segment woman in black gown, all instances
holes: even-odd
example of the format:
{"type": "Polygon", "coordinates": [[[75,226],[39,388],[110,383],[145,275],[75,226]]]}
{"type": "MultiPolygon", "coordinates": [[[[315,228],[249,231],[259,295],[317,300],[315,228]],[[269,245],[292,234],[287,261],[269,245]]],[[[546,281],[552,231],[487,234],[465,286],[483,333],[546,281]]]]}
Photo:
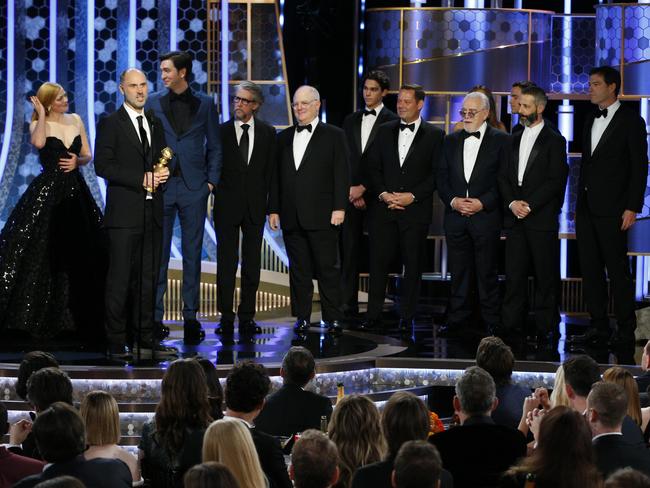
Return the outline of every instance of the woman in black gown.
{"type": "Polygon", "coordinates": [[[35,177],[16,205],[0,234],[0,328],[5,338],[17,336],[16,331],[27,333],[41,346],[67,332],[85,343],[98,346],[103,343],[103,290],[107,261],[104,238],[101,229],[101,214],[78,168],[91,160],[91,153],[83,123],[77,114],[67,114],[68,100],[65,90],[57,83],[44,83],[30,100],[35,109],[30,126],[31,142],[39,151],[42,173],[35,177]]]}

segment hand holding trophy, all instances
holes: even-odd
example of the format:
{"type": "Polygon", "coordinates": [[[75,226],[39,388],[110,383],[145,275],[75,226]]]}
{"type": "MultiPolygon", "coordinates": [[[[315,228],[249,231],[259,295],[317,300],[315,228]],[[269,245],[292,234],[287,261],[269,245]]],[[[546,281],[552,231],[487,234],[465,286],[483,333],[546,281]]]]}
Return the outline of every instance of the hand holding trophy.
{"type": "Polygon", "coordinates": [[[146,190],[152,193],[156,191],[158,184],[164,183],[167,179],[169,175],[169,171],[167,166],[174,155],[173,151],[170,147],[166,147],[161,150],[161,156],[156,164],[153,165],[153,169],[154,185],[150,187],[146,187],[146,190]]]}

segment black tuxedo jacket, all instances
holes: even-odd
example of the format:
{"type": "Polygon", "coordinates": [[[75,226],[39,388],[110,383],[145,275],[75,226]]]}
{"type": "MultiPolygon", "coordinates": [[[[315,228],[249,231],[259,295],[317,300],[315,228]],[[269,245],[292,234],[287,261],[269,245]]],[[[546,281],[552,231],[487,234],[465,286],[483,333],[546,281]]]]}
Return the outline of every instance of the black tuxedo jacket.
{"type": "Polygon", "coordinates": [[[283,454],[279,441],[272,436],[256,428],[251,428],[250,432],[263,470],[270,483],[270,488],[292,488],[292,483],[289,477],[283,454]]]}
{"type": "Polygon", "coordinates": [[[505,214],[504,223],[505,227],[512,227],[517,219],[508,207],[513,200],[523,200],[529,203],[532,212],[520,222],[526,227],[534,230],[551,231],[558,231],[558,216],[564,200],[568,170],[565,138],[545,124],[541,130],[532,148],[523,176],[522,187],[518,186],[519,153],[523,131],[516,133],[512,139],[512,156],[504,167],[504,172],[500,175],[499,183],[505,214]]]}
{"type": "Polygon", "coordinates": [[[635,111],[622,104],[616,112],[603,134],[596,148],[591,154],[591,131],[595,117],[595,111],[586,118],[583,136],[583,151],[580,172],[580,180],[577,204],[579,208],[586,205],[592,214],[602,217],[620,217],[625,209],[639,213],[642,209],[647,181],[648,165],[645,122],[635,111]]]}
{"type": "Polygon", "coordinates": [[[280,225],[285,230],[292,230],[301,227],[307,230],[322,230],[331,228],[331,213],[335,210],[345,210],[348,203],[350,180],[347,146],[344,133],[341,129],[318,121],[297,171],[293,155],[293,137],[296,130],[294,126],[287,128],[279,134],[277,142],[277,169],[273,173],[269,201],[269,213],[278,213],[280,217],[280,225]]]}
{"type": "Polygon", "coordinates": [[[344,120],[342,127],[345,133],[350,153],[351,185],[355,186],[361,184],[368,188],[366,161],[370,148],[375,140],[379,130],[380,125],[390,121],[397,120],[399,117],[384,105],[382,109],[379,113],[371,131],[364,151],[361,150],[361,128],[364,110],[360,110],[348,115],[344,120]]]}
{"type": "Polygon", "coordinates": [[[446,208],[444,223],[447,232],[462,232],[470,219],[477,228],[484,230],[500,228],[502,219],[502,207],[498,185],[498,179],[504,167],[509,166],[511,140],[509,135],[488,125],[485,132],[469,182],[465,180],[463,163],[464,131],[457,131],[446,136],[443,147],[443,156],[439,167],[437,184],[439,195],[446,208]],[[456,197],[478,198],[483,206],[483,210],[468,218],[455,211],[451,207],[451,200],[456,197]]]}
{"type": "Polygon", "coordinates": [[[255,421],[256,427],[269,434],[276,436],[289,436],[310,428],[320,429],[321,416],[326,416],[329,422],[332,412],[331,401],[326,397],[303,389],[296,384],[284,384],[279,390],[268,396],[263,409],[255,421]]]}
{"type": "Polygon", "coordinates": [[[370,149],[368,160],[368,171],[370,188],[373,195],[379,195],[383,192],[411,192],[416,200],[402,211],[391,210],[384,204],[372,205],[373,216],[381,221],[400,219],[410,222],[428,224],[432,221],[433,195],[436,188],[435,178],[442,151],[444,132],[430,123],[423,121],[417,130],[402,167],[399,162],[398,143],[400,120],[394,120],[381,126],[378,131],[376,141],[370,149]]]}
{"type": "MultiPolygon", "coordinates": [[[[143,226],[145,198],[146,192],[143,187],[144,172],[151,171],[153,160],[157,161],[166,144],[161,122],[149,112],[146,113],[151,133],[150,158],[145,157],[141,141],[123,105],[119,110],[101,119],[97,125],[94,162],[96,173],[107,181],[106,204],[104,219],[104,226],[110,228],[134,228],[143,226]]],[[[162,224],[163,211],[162,188],[158,189],[153,195],[153,210],[154,220],[160,227],[162,224]]]]}
{"type": "MultiPolygon", "coordinates": [[[[394,466],[394,457],[387,460],[367,465],[357,469],[353,476],[350,488],[392,488],[392,473],[394,466]]],[[[440,477],[440,488],[453,488],[454,485],[451,473],[445,469],[442,469],[440,477]]]]}
{"type": "Polygon", "coordinates": [[[623,435],[607,435],[593,440],[593,446],[596,466],[603,475],[606,478],[615,471],[628,466],[644,473],[650,476],[650,451],[643,445],[634,445],[626,441],[623,435]]]}
{"type": "Polygon", "coordinates": [[[220,129],[223,164],[220,177],[215,196],[215,219],[219,219],[225,223],[239,223],[247,212],[253,224],[264,224],[266,214],[271,173],[274,167],[275,145],[276,132],[274,127],[260,120],[255,117],[254,128],[253,150],[249,162],[245,161],[240,152],[236,137],[234,119],[230,120],[221,125],[220,129]]]}

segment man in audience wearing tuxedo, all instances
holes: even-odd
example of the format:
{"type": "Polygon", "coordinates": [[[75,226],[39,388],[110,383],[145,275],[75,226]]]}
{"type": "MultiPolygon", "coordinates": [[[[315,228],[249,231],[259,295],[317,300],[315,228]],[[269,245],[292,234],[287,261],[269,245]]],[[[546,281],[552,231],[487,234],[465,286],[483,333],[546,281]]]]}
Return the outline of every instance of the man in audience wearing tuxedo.
{"type": "Polygon", "coordinates": [[[346,217],[341,229],[341,286],[343,310],[347,320],[354,320],[358,315],[358,297],[360,249],[362,241],[364,222],[368,207],[375,204],[375,198],[367,192],[368,186],[366,165],[370,147],[376,138],[380,124],[399,118],[396,114],[383,105],[383,101],[390,87],[390,81],[383,71],[370,71],[363,79],[363,96],[366,107],[349,115],[344,120],[343,125],[350,152],[351,182],[346,217]]]}
{"type": "Polygon", "coordinates": [[[627,253],[627,234],[643,206],[648,169],[646,124],[636,111],[621,104],[618,97],[621,86],[621,74],[612,67],[598,67],[591,70],[589,82],[590,101],[599,108],[586,117],[583,135],[583,148],[576,211],[576,231],[585,304],[591,319],[591,326],[584,336],[578,338],[589,345],[601,347],[610,341],[619,363],[634,363],[635,330],[636,326],[634,285],[627,253]],[[607,278],[613,296],[614,308],[618,327],[614,335],[610,334],[607,278]]]}
{"type": "Polygon", "coordinates": [[[226,411],[224,416],[234,418],[244,422],[249,429],[263,470],[270,484],[270,488],[288,488],[292,487],[287,471],[279,440],[255,427],[254,422],[264,406],[266,396],[269,392],[271,383],[266,369],[263,365],[248,361],[243,361],[234,366],[226,379],[225,396],[226,411]]]}
{"type": "Polygon", "coordinates": [[[313,295],[313,276],[317,277],[322,311],[322,323],[331,332],[341,331],[340,271],[338,267],[339,226],[344,222],[345,213],[349,200],[349,174],[348,151],[344,133],[340,128],[319,121],[320,95],[314,87],[302,86],[295,91],[292,104],[297,124],[282,131],[277,138],[277,170],[273,173],[269,201],[269,225],[274,231],[281,227],[289,261],[289,272],[292,313],[297,319],[293,329],[302,334],[309,329],[313,295]]]}
{"type": "Polygon", "coordinates": [[[565,139],[546,124],[543,115],[548,100],[544,90],[535,86],[523,89],[518,99],[520,122],[524,128],[512,137],[512,155],[498,180],[505,214],[504,225],[507,230],[506,251],[506,289],[502,309],[502,333],[507,336],[525,331],[527,312],[528,269],[532,263],[535,280],[535,316],[537,344],[541,347],[556,346],[559,336],[560,250],[558,217],[563,205],[568,171],[565,139]]]}
{"type": "Polygon", "coordinates": [[[587,398],[587,405],[586,416],[593,434],[593,445],[595,456],[595,463],[605,479],[619,468],[630,467],[650,475],[650,451],[643,446],[635,445],[628,442],[622,434],[622,424],[628,408],[628,399],[624,388],[616,383],[599,382],[594,384],[587,398]]]}
{"type": "MultiPolygon", "coordinates": [[[[439,195],[445,206],[444,225],[448,250],[448,259],[451,276],[451,292],[447,314],[448,326],[440,328],[439,333],[449,336],[464,333],[471,327],[473,311],[472,292],[476,281],[481,315],[489,333],[493,333],[500,324],[499,295],[497,274],[498,260],[498,249],[502,224],[502,207],[498,186],[498,176],[509,163],[511,155],[509,135],[491,127],[486,123],[489,113],[489,100],[482,92],[472,92],[465,96],[460,113],[465,129],[446,136],[437,181],[439,195]]],[[[479,335],[484,335],[484,331],[478,330],[479,335]]]]}
{"type": "Polygon", "coordinates": [[[429,437],[429,441],[437,447],[442,459],[444,467],[452,473],[455,488],[469,488],[479,486],[497,486],[500,476],[520,458],[526,455],[526,439],[520,431],[509,427],[495,424],[491,417],[491,413],[498,405],[495,384],[488,372],[476,366],[467,369],[456,383],[455,390],[456,394],[453,400],[454,409],[460,420],[461,425],[429,437]]]}
{"type": "Polygon", "coordinates": [[[267,397],[263,409],[255,421],[255,426],[262,431],[275,436],[289,436],[310,429],[320,429],[322,420],[324,416],[328,423],[332,413],[332,407],[329,398],[304,389],[307,384],[315,377],[315,363],[312,353],[307,349],[301,346],[295,346],[290,348],[283,360],[280,375],[283,379],[283,386],[277,391],[267,397]]]}
{"type": "Polygon", "coordinates": [[[257,289],[260,281],[261,249],[271,173],[274,167],[276,131],[273,127],[259,119],[256,115],[263,103],[263,93],[259,86],[249,81],[244,81],[237,86],[233,100],[233,118],[220,126],[221,145],[223,153],[223,165],[215,196],[214,207],[214,222],[217,241],[217,307],[222,316],[217,332],[224,334],[233,334],[235,316],[233,305],[239,250],[240,229],[242,234],[241,251],[241,287],[240,302],[237,312],[240,334],[253,334],[261,331],[254,320],[257,289]]]}
{"type": "Polygon", "coordinates": [[[294,488],[328,488],[335,485],[339,478],[338,457],[336,445],[323,433],[312,428],[303,433],[296,442],[291,455],[290,476],[294,483],[294,488]]]}
{"type": "Polygon", "coordinates": [[[419,85],[402,85],[398,93],[397,108],[400,119],[383,124],[378,130],[376,142],[371,146],[367,164],[370,190],[377,200],[370,209],[369,221],[370,277],[368,308],[364,327],[371,329],[381,327],[381,316],[390,265],[398,249],[404,266],[404,275],[400,283],[401,289],[400,316],[399,329],[405,331],[412,328],[417,306],[427,235],[432,218],[433,196],[436,186],[435,175],[442,149],[444,132],[421,118],[420,114],[424,106],[425,92],[419,85]]]}
{"type": "Polygon", "coordinates": [[[392,475],[392,486],[395,488],[440,488],[441,484],[442,461],[436,448],[425,441],[407,441],[400,449],[395,460],[395,466],[392,475]]]}

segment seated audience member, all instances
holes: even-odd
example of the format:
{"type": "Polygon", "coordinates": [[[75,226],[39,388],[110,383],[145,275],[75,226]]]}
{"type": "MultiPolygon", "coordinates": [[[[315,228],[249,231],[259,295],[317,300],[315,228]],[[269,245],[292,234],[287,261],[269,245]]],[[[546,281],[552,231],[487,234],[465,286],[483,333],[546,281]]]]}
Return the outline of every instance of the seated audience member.
{"type": "Polygon", "coordinates": [[[228,467],[223,464],[216,462],[205,462],[194,466],[187,471],[184,477],[184,488],[240,488],[240,485],[228,467]]]}
{"type": "Polygon", "coordinates": [[[86,488],[86,485],[78,479],[74,477],[70,476],[61,476],[56,478],[55,478],[38,483],[34,488],[86,488]]]}
{"type": "Polygon", "coordinates": [[[531,394],[530,389],[512,383],[512,372],[515,361],[511,348],[498,337],[490,336],[482,339],[477,349],[476,360],[477,366],[481,367],[491,375],[496,385],[496,395],[498,399],[498,406],[492,413],[492,418],[496,424],[516,428],[520,420],[523,402],[527,396],[531,394]]]}
{"type": "Polygon", "coordinates": [[[564,369],[561,364],[556,371],[553,388],[549,400],[549,407],[553,408],[557,406],[570,406],[570,401],[567,395],[566,390],[566,386],[564,373],[564,369]]]}
{"type": "MultiPolygon", "coordinates": [[[[393,394],[384,406],[381,415],[381,426],[388,445],[388,451],[384,460],[359,468],[355,473],[351,484],[351,488],[392,488],[392,473],[394,466],[394,461],[401,446],[408,441],[419,440],[426,441],[430,431],[430,423],[429,412],[423,401],[412,393],[400,391],[393,394]]],[[[447,488],[453,486],[453,481],[450,473],[442,469],[441,482],[441,488],[447,488]]]]}
{"type": "Polygon", "coordinates": [[[277,439],[254,426],[254,421],[264,406],[264,402],[270,388],[270,380],[266,368],[262,365],[249,361],[243,361],[235,365],[227,377],[225,390],[226,416],[238,419],[246,425],[250,431],[263,471],[270,483],[271,488],[291,488],[291,482],[289,478],[280,444],[277,439]]]}
{"type": "Polygon", "coordinates": [[[203,369],[206,376],[208,391],[208,399],[211,406],[211,416],[213,420],[217,420],[223,418],[223,391],[217,372],[215,365],[210,360],[203,358],[198,358],[197,360],[203,369]]]}
{"type": "Polygon", "coordinates": [[[335,443],[339,456],[339,479],[334,487],[341,488],[347,488],[351,486],[351,479],[354,471],[363,466],[378,462],[382,459],[386,450],[385,440],[381,430],[381,419],[376,406],[370,399],[364,396],[354,394],[343,397],[337,404],[328,427],[329,438],[335,443]]]}
{"type": "Polygon", "coordinates": [[[245,488],[266,488],[267,480],[262,469],[249,428],[243,422],[230,418],[225,418],[213,422],[208,428],[204,436],[202,456],[204,463],[214,461],[222,464],[230,471],[240,487],[245,488]]]}
{"type": "Polygon", "coordinates": [[[602,479],[593,461],[593,453],[590,447],[591,439],[589,428],[582,415],[568,407],[558,406],[537,417],[531,428],[535,434],[537,444],[531,456],[524,459],[504,473],[500,486],[504,488],[522,488],[532,486],[536,488],[597,488],[602,486],[602,479]]]}
{"type": "Polygon", "coordinates": [[[648,396],[647,391],[650,386],[650,339],[644,347],[640,365],[644,373],[635,378],[638,386],[638,389],[641,395],[641,406],[645,407],[649,406],[648,396]]]}
{"type": "Polygon", "coordinates": [[[291,455],[290,476],[294,483],[294,488],[328,488],[334,486],[338,479],[339,472],[337,464],[338,459],[336,446],[326,435],[315,429],[305,430],[297,441],[291,455]]]}
{"type": "Polygon", "coordinates": [[[255,421],[256,427],[269,434],[277,436],[287,436],[304,431],[310,428],[319,429],[322,416],[326,416],[329,423],[332,411],[331,401],[326,397],[303,389],[315,377],[315,364],[313,356],[309,350],[301,346],[294,346],[288,351],[283,360],[280,374],[283,379],[283,386],[276,392],[268,396],[263,409],[255,421]]]}
{"type": "Polygon", "coordinates": [[[407,441],[399,450],[395,459],[394,468],[392,475],[392,486],[395,488],[440,488],[441,484],[440,478],[442,470],[442,462],[439,454],[436,448],[430,444],[424,441],[407,441]]]}
{"type": "Polygon", "coordinates": [[[642,427],[643,422],[639,396],[638,386],[632,374],[625,369],[619,366],[615,366],[607,369],[603,374],[603,381],[620,385],[624,388],[628,402],[626,414],[640,427],[642,427]]]}
{"type": "MultiPolygon", "coordinates": [[[[45,464],[44,462],[27,457],[21,456],[10,451],[2,445],[0,445],[0,488],[9,488],[16,482],[30,475],[36,474],[41,472],[45,464]]],[[[4,404],[0,402],[0,438],[7,434],[9,426],[8,421],[8,413],[4,404]]]]}
{"type": "Polygon", "coordinates": [[[58,368],[59,364],[53,355],[49,353],[41,351],[31,351],[24,356],[19,366],[15,388],[17,394],[22,400],[27,400],[27,382],[33,373],[43,368],[52,367],[58,368]]]}
{"type": "MultiPolygon", "coordinates": [[[[498,118],[496,110],[496,104],[494,96],[490,89],[483,85],[476,85],[470,89],[467,93],[478,92],[482,93],[487,96],[489,103],[489,115],[487,121],[488,125],[499,130],[506,132],[507,130],[505,126],[498,118]]],[[[453,131],[458,131],[464,128],[462,121],[458,121],[454,126],[453,131]]]]}
{"type": "Polygon", "coordinates": [[[181,487],[184,473],[192,466],[200,463],[204,432],[211,421],[206,379],[203,370],[195,359],[180,359],[171,363],[164,375],[161,384],[161,394],[160,401],[156,407],[154,419],[144,424],[138,452],[143,477],[149,485],[158,488],[181,487]]]}
{"type": "Polygon", "coordinates": [[[44,459],[48,464],[42,473],[25,478],[16,484],[15,488],[31,488],[43,481],[65,475],[76,477],[87,485],[96,488],[131,488],[132,479],[129,469],[122,461],[114,459],[99,459],[85,460],[82,454],[85,449],[85,433],[83,421],[77,411],[71,406],[63,402],[56,402],[39,414],[34,422],[32,430],[38,449],[44,459]]]}
{"type": "Polygon", "coordinates": [[[587,399],[587,411],[586,416],[593,435],[593,445],[596,465],[605,478],[618,469],[626,467],[631,467],[650,475],[650,452],[645,447],[627,442],[621,432],[623,420],[626,415],[628,400],[624,388],[618,384],[605,382],[598,382],[592,388],[587,399]]]}
{"type": "Polygon", "coordinates": [[[605,483],[605,488],[650,488],[650,477],[638,471],[631,468],[624,468],[615,472],[609,476],[605,483]]]}
{"type": "Polygon", "coordinates": [[[442,459],[444,467],[452,473],[455,488],[473,488],[497,486],[501,474],[526,454],[526,439],[522,433],[512,428],[495,424],[491,417],[491,413],[496,407],[498,403],[495,384],[491,376],[482,368],[475,366],[467,369],[456,383],[453,404],[462,425],[431,436],[428,440],[437,447],[442,459]]]}
{"type": "Polygon", "coordinates": [[[120,423],[118,405],[114,398],[109,394],[103,391],[90,391],[81,402],[80,413],[85,425],[87,449],[84,453],[84,458],[88,460],[98,458],[118,459],[122,461],[129,467],[133,480],[137,482],[141,479],[137,458],[127,451],[118,446],[120,439],[120,423]]]}

